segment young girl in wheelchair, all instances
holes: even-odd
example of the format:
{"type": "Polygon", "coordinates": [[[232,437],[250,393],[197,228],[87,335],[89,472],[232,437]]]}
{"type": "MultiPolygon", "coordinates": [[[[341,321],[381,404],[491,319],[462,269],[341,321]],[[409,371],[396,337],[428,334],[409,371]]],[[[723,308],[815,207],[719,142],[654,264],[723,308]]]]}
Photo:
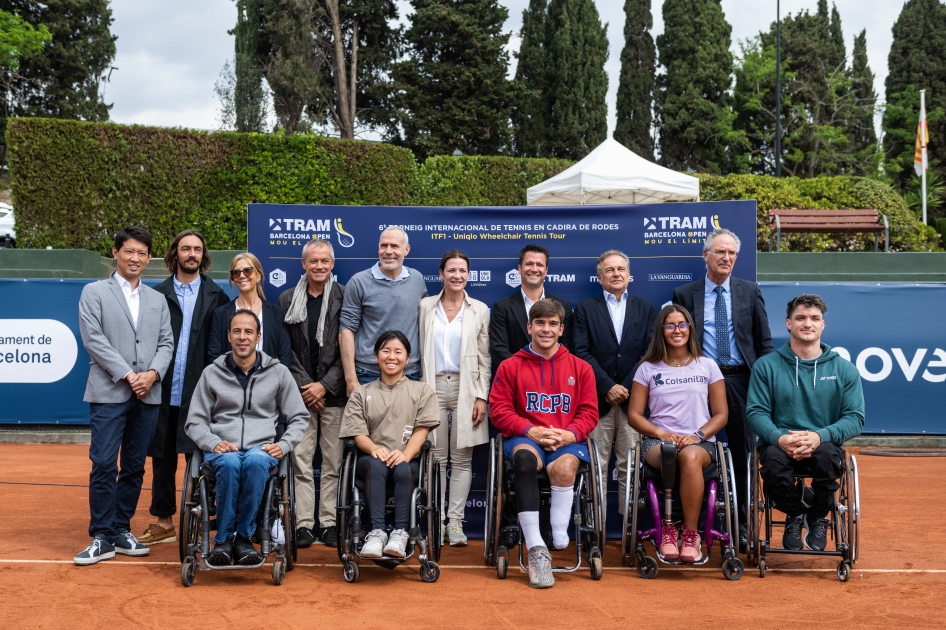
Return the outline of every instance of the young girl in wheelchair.
{"type": "Polygon", "coordinates": [[[418,474],[417,457],[430,431],[439,425],[440,413],[436,394],[426,383],[411,381],[403,374],[410,357],[411,344],[401,331],[386,331],[379,336],[374,349],[381,376],[378,380],[361,386],[353,392],[346,407],[340,434],[341,438],[354,438],[357,449],[371,456],[358,458],[357,474],[365,479],[365,493],[370,514],[370,529],[360,555],[366,558],[406,557],[412,493],[418,474]],[[395,513],[394,528],[389,537],[385,529],[388,478],[393,480],[395,513]]]}
{"type": "Polygon", "coordinates": [[[672,443],[676,446],[680,480],[679,493],[684,517],[681,549],[677,527],[663,527],[659,552],[669,561],[697,562],[702,559],[701,538],[696,530],[704,495],[704,470],[716,460],[715,434],[725,426],[728,416],[726,393],[722,374],[715,362],[703,357],[698,340],[693,332],[693,321],[689,312],[680,305],[667,305],[660,311],[651,344],[636,373],[631,393],[628,417],[630,426],[642,434],[642,455],[647,464],[660,470],[660,443],[672,443]],[[644,414],[649,404],[649,419],[644,414]]]}

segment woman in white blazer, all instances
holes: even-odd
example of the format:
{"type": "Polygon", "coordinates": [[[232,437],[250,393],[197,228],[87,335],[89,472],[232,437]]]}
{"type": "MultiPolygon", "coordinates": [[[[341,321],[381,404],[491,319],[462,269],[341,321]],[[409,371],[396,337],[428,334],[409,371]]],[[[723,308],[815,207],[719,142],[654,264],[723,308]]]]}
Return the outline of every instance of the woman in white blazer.
{"type": "Polygon", "coordinates": [[[469,273],[469,257],[460,250],[451,250],[445,254],[440,263],[440,274],[444,288],[440,294],[422,299],[419,309],[419,321],[423,379],[437,392],[441,416],[441,423],[432,433],[434,445],[433,457],[441,462],[441,488],[446,489],[446,469],[449,455],[451,467],[448,509],[440,511],[450,519],[445,529],[451,546],[463,546],[468,544],[461,525],[472,478],[472,458],[474,446],[488,442],[488,424],[485,420],[491,373],[488,336],[489,310],[484,303],[469,297],[465,290],[469,273]]]}

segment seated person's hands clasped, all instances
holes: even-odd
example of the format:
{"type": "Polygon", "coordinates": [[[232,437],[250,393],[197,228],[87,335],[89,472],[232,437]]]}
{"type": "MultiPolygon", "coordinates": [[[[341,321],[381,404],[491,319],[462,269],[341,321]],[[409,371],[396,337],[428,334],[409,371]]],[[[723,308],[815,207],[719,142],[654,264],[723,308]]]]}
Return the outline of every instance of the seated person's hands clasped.
{"type": "Polygon", "coordinates": [[[778,441],[779,448],[795,460],[799,460],[811,457],[814,451],[820,446],[821,442],[820,435],[814,431],[800,430],[802,431],[790,430],[788,434],[781,436],[778,441]]]}
{"type": "Polygon", "coordinates": [[[393,468],[398,465],[407,461],[408,461],[403,452],[398,450],[388,450],[387,448],[378,446],[371,450],[371,456],[384,462],[389,468],[393,468]]]}
{"type": "Polygon", "coordinates": [[[672,443],[676,446],[677,450],[681,450],[686,446],[699,443],[699,440],[695,434],[687,434],[671,433],[662,429],[658,429],[656,437],[662,441],[672,443]]]}
{"type": "Polygon", "coordinates": [[[534,426],[527,431],[526,436],[540,445],[546,451],[553,452],[562,447],[575,442],[576,440],[575,434],[566,429],[552,428],[534,426]]]}

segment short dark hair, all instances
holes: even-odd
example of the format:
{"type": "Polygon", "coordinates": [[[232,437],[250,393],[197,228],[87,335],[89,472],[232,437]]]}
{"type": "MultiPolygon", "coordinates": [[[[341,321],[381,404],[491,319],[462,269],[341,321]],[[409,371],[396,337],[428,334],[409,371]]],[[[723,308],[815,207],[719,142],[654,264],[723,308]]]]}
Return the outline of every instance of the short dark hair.
{"type": "Polygon", "coordinates": [[[786,310],[786,319],[791,319],[794,312],[799,306],[804,307],[814,307],[819,309],[823,315],[827,313],[828,308],[826,304],[818,294],[803,294],[794,298],[788,302],[786,310]]]}
{"type": "Polygon", "coordinates": [[[561,303],[553,299],[543,299],[534,303],[529,312],[529,321],[531,322],[538,318],[549,318],[555,316],[559,316],[560,322],[564,324],[565,314],[565,310],[561,303]]]}
{"type": "Polygon", "coordinates": [[[528,244],[519,251],[519,264],[522,264],[527,253],[538,253],[544,255],[547,266],[549,259],[549,251],[544,247],[537,244],[528,244]]]}
{"type": "Polygon", "coordinates": [[[454,249],[445,253],[441,260],[439,268],[440,272],[444,271],[446,265],[449,260],[459,258],[466,262],[468,271],[470,266],[470,259],[464,252],[458,249],[454,249]]]}
{"type": "Polygon", "coordinates": [[[251,316],[254,320],[257,326],[256,331],[258,335],[261,329],[261,323],[258,317],[253,310],[245,309],[236,309],[230,318],[228,325],[228,333],[232,328],[232,322],[236,316],[243,315],[247,315],[251,316]]]}
{"type": "Polygon", "coordinates": [[[404,347],[409,356],[411,353],[411,344],[405,335],[401,331],[395,330],[389,330],[380,334],[374,346],[374,354],[377,355],[387,342],[393,339],[400,341],[404,347]]]}
{"type": "Polygon", "coordinates": [[[182,239],[189,236],[195,236],[200,240],[203,248],[203,253],[199,272],[204,273],[211,269],[211,261],[209,251],[207,247],[206,241],[199,231],[191,229],[187,229],[179,233],[171,243],[164,258],[164,264],[170,273],[176,274],[178,270],[178,247],[182,239]]]}
{"type": "Polygon", "coordinates": [[[152,256],[152,238],[149,232],[144,228],[137,226],[127,226],[121,230],[115,235],[114,242],[114,249],[119,251],[127,241],[132,239],[140,242],[147,246],[149,256],[152,256]]]}

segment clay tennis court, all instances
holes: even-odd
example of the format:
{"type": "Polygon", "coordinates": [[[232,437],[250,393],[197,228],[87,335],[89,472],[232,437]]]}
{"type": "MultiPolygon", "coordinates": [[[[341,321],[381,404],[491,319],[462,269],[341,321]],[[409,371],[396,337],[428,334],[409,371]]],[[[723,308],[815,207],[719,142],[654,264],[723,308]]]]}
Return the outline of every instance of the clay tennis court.
{"type": "MultiPolygon", "coordinates": [[[[193,588],[181,587],[177,543],[156,545],[148,558],[132,559],[123,556],[91,567],[74,567],[72,557],[88,543],[88,446],[2,444],[0,450],[0,628],[192,628],[439,627],[705,627],[761,628],[856,627],[943,627],[946,623],[946,538],[942,534],[942,497],[946,492],[946,458],[859,457],[862,509],[861,558],[846,585],[837,581],[834,559],[795,560],[771,555],[765,579],[750,568],[738,583],[724,580],[716,562],[699,569],[662,568],[654,580],[643,580],[620,564],[620,543],[611,541],[605,553],[605,575],[595,583],[585,569],[570,575],[557,574],[555,588],[543,592],[528,588],[526,575],[513,569],[504,582],[482,564],[482,544],[475,540],[465,549],[444,548],[441,579],[433,584],[422,583],[414,560],[392,572],[365,562],[358,584],[344,583],[335,550],[317,546],[299,551],[299,563],[279,588],[273,585],[267,566],[256,571],[198,572],[193,588]]],[[[150,521],[146,489],[131,529],[140,534],[150,521]]]]}

